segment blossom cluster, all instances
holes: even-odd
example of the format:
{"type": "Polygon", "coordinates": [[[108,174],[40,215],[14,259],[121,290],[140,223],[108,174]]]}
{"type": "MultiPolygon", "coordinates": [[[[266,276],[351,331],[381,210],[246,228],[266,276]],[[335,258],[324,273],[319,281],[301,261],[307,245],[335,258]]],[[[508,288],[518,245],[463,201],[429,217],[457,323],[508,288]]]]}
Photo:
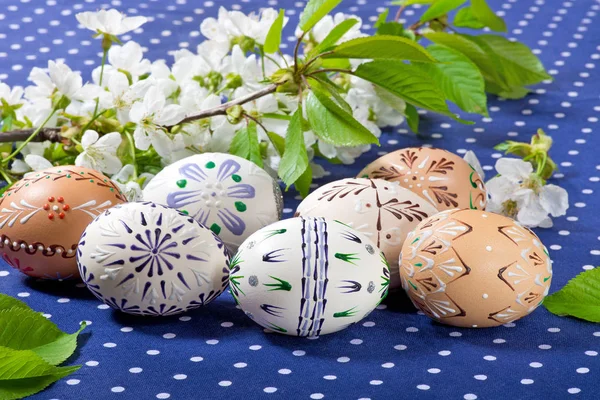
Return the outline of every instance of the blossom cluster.
{"type": "MultiPolygon", "coordinates": [[[[193,51],[182,49],[176,51],[171,66],[163,61],[152,61],[145,58],[142,46],[134,41],[119,42],[117,36],[137,28],[147,21],[145,17],[127,17],[115,10],[79,13],[77,18],[81,25],[93,31],[101,38],[106,57],[86,81],[65,63],[49,61],[47,69],[33,68],[29,77],[33,84],[25,88],[12,87],[0,82],[0,96],[3,100],[2,118],[12,114],[12,129],[33,127],[60,128],[61,135],[66,141],[62,151],[55,151],[51,143],[28,143],[22,150],[23,160],[15,159],[10,166],[12,174],[20,174],[69,161],[79,166],[94,168],[112,176],[126,189],[132,199],[139,197],[141,187],[163,166],[198,152],[227,152],[236,132],[246,124],[243,119],[222,114],[178,125],[184,118],[238,99],[265,88],[274,72],[293,65],[293,58],[280,52],[266,55],[262,51],[268,32],[278,15],[275,9],[264,9],[258,14],[246,14],[221,8],[217,18],[207,18],[200,24],[200,31],[207,38],[193,51]],[[177,129],[165,129],[177,125],[177,129]]],[[[257,98],[242,105],[244,114],[253,118],[261,127],[258,132],[265,169],[275,174],[281,157],[268,137],[267,131],[285,137],[290,115],[298,108],[299,96],[275,92],[257,98]]],[[[382,126],[400,124],[404,118],[399,107],[392,108],[380,99],[372,84],[355,77],[340,76],[337,83],[356,120],[378,137],[382,126]]],[[[305,52],[318,45],[337,24],[349,18],[359,21],[336,42],[339,43],[362,36],[360,17],[340,13],[323,17],[303,39],[305,52]]],[[[349,165],[370,146],[340,147],[320,141],[311,131],[305,131],[304,137],[310,160],[317,154],[349,165]]],[[[322,167],[312,163],[313,177],[325,174],[322,167]]]]}

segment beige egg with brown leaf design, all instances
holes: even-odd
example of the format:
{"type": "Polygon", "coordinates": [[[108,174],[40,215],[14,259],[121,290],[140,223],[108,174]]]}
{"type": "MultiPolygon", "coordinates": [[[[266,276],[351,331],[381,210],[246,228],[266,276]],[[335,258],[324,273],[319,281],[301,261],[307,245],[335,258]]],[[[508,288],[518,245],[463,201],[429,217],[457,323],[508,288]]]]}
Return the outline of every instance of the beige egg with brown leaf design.
{"type": "Polygon", "coordinates": [[[482,179],[473,167],[458,155],[441,149],[420,147],[400,149],[383,156],[373,162],[360,172],[359,177],[382,179],[389,181],[396,182],[427,200],[440,211],[457,208],[479,209],[484,211],[487,200],[487,193],[482,179]]]}

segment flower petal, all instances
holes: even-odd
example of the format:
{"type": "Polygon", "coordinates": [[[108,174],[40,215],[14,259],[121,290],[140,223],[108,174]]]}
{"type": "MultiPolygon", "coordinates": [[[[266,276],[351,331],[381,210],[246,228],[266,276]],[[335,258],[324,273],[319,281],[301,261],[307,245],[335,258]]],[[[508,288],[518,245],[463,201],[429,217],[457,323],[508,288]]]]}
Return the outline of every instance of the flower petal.
{"type": "Polygon", "coordinates": [[[96,131],[92,130],[86,130],[81,140],[82,148],[86,149],[98,141],[99,137],[99,135],[96,131]]]}
{"type": "Polygon", "coordinates": [[[540,203],[543,208],[554,217],[565,215],[566,211],[569,207],[568,194],[566,190],[556,185],[549,184],[543,187],[540,196],[540,203]]]}
{"type": "Polygon", "coordinates": [[[467,151],[463,158],[474,170],[478,173],[482,180],[485,180],[485,174],[478,159],[476,155],[473,151],[469,150],[470,151],[467,151]]]}
{"type": "Polygon", "coordinates": [[[527,204],[520,205],[520,209],[517,215],[517,220],[525,226],[532,227],[536,227],[546,220],[548,214],[546,210],[536,201],[531,201],[527,204]]]}
{"type": "Polygon", "coordinates": [[[135,147],[141,150],[148,150],[151,144],[151,141],[147,133],[143,128],[139,127],[137,127],[134,132],[134,139],[135,147]]]}
{"type": "Polygon", "coordinates": [[[528,178],[533,171],[533,167],[531,163],[524,161],[520,159],[512,158],[501,158],[496,162],[495,167],[499,174],[508,178],[514,181],[520,181],[528,178]]]}
{"type": "Polygon", "coordinates": [[[514,183],[503,175],[491,179],[485,184],[490,201],[500,204],[509,199],[513,196],[514,192],[519,188],[518,184],[514,183]]]}
{"type": "Polygon", "coordinates": [[[106,134],[99,138],[94,146],[102,149],[108,152],[115,153],[117,149],[120,145],[122,141],[121,133],[116,132],[113,132],[106,134]]]}

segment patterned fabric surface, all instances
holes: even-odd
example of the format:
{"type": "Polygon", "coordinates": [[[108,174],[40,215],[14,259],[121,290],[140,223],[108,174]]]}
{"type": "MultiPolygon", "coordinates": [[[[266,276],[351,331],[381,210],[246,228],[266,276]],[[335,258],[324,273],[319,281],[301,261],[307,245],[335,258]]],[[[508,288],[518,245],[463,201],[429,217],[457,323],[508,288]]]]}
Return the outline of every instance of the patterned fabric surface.
{"type": "MultiPolygon", "coordinates": [[[[19,297],[67,331],[73,331],[82,319],[90,325],[81,336],[79,349],[68,363],[84,365],[78,372],[33,397],[39,399],[219,399],[223,398],[340,399],[420,398],[425,399],[531,399],[600,398],[600,326],[554,315],[541,308],[522,320],[492,329],[459,329],[440,325],[417,313],[402,294],[393,295],[364,321],[341,332],[309,340],[264,332],[237,308],[228,292],[206,307],[183,315],[165,318],[144,318],[125,315],[99,303],[82,284],[43,282],[27,278],[4,264],[0,265],[0,291],[19,297]]],[[[469,149],[476,151],[489,175],[496,159],[502,156],[491,147],[509,138],[526,141],[541,126],[556,140],[552,155],[561,167],[555,181],[569,191],[571,207],[566,217],[556,219],[554,228],[537,230],[555,263],[551,293],[581,271],[596,266],[600,258],[598,198],[600,176],[598,126],[600,107],[598,80],[600,52],[599,4],[591,0],[497,0],[490,2],[509,22],[509,36],[528,43],[539,56],[556,80],[536,87],[536,93],[517,101],[490,100],[490,118],[477,118],[475,126],[464,126],[449,119],[427,115],[422,125],[426,138],[420,139],[408,133],[405,125],[385,131],[379,148],[374,148],[351,166],[325,166],[331,174],[316,184],[355,175],[366,163],[397,148],[427,144],[462,154],[469,149]]],[[[0,79],[12,85],[24,84],[32,66],[45,66],[48,59],[63,58],[87,79],[93,64],[99,64],[99,43],[91,38],[89,31],[78,28],[74,13],[113,6],[127,13],[155,18],[130,38],[148,47],[147,59],[170,58],[167,51],[189,46],[193,48],[200,42],[199,23],[204,17],[215,16],[220,5],[248,12],[266,6],[287,8],[291,20],[284,38],[289,50],[294,27],[305,1],[280,0],[198,1],[188,0],[46,0],[1,0],[0,5],[0,79]]],[[[372,0],[345,0],[340,10],[357,14],[369,25],[388,2],[372,0]]],[[[299,201],[292,190],[285,197],[284,217],[291,217],[299,201]]],[[[403,16],[412,21],[417,17],[409,10],[403,16]]]]}

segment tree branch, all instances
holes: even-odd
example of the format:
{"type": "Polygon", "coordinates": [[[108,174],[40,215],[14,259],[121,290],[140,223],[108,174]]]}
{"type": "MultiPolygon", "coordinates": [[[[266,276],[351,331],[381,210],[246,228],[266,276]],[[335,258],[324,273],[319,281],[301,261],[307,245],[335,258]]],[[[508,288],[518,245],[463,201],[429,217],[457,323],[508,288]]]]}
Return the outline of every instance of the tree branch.
{"type": "MultiPolygon", "coordinates": [[[[280,83],[273,83],[260,90],[255,92],[210,109],[204,110],[196,114],[188,116],[175,125],[179,125],[190,122],[219,115],[226,115],[227,109],[237,105],[241,105],[275,92],[280,83]]],[[[174,126],[167,126],[166,129],[170,130],[174,126]]]]}
{"type": "MultiPolygon", "coordinates": [[[[28,129],[18,130],[13,130],[4,132],[0,132],[0,142],[17,142],[26,140],[35,130],[37,128],[32,128],[28,129]]],[[[57,142],[61,141],[62,137],[60,134],[61,128],[43,128],[33,140],[34,141],[44,141],[48,140],[52,142],[57,142]]]]}
{"type": "Polygon", "coordinates": [[[402,13],[406,7],[406,6],[402,5],[404,6],[399,7],[399,8],[395,16],[394,22],[398,22],[400,18],[402,13]]]}

